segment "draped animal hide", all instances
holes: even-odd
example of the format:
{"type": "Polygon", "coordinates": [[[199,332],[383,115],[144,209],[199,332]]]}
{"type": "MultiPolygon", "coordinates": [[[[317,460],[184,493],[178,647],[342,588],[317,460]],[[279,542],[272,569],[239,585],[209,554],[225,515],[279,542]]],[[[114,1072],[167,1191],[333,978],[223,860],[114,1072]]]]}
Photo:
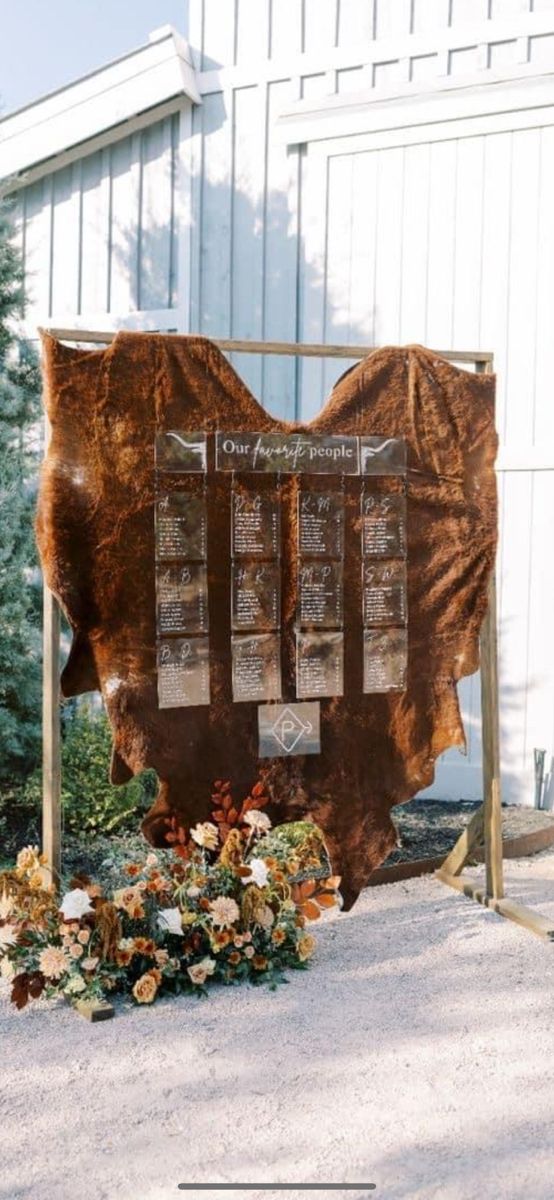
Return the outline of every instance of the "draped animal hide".
{"type": "MultiPolygon", "coordinates": [[[[389,809],[432,783],[436,758],[449,746],[465,747],[456,682],[478,669],[478,635],[487,605],[487,588],[496,548],[494,377],[458,370],[420,345],[376,350],[340,378],[321,412],[307,425],[277,421],[262,408],[214,344],[205,338],[119,332],[107,350],[82,351],[43,335],[45,395],[52,433],[40,485],[37,537],[46,579],[70,620],[74,641],[61,680],[65,697],[101,689],[113,733],[112,780],[120,784],[145,767],[155,768],[160,781],[158,798],[142,825],[151,844],[165,844],[168,814],[186,825],[209,817],[212,781],[230,778],[239,800],[261,775],[270,791],[273,820],[284,823],[307,815],[321,826],[349,908],[370,875],[397,843],[389,809]],[[408,680],[405,692],[363,695],[359,479],[344,479],[346,512],[344,697],[321,701],[321,754],[311,756],[258,760],[257,704],[232,702],[230,641],[230,473],[207,473],[211,705],[160,710],[157,700],[154,514],[154,438],[163,429],[268,431],[399,436],[406,439],[408,454],[408,680]]],[[[295,699],[296,521],[297,477],[282,476],[282,661],[284,698],[295,699]]]]}

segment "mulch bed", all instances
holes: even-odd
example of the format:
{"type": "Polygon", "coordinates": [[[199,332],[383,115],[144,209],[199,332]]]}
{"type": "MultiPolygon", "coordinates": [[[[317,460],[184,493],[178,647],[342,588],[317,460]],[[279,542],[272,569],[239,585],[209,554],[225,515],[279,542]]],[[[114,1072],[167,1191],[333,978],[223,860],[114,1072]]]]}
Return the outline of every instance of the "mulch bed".
{"type": "MultiPolygon", "coordinates": [[[[438,856],[446,856],[475,811],[479,806],[479,802],[450,802],[435,800],[414,800],[392,809],[391,815],[394,823],[399,830],[400,846],[392,852],[384,865],[388,867],[400,863],[438,856]]],[[[518,806],[505,806],[502,810],[504,840],[514,839],[536,831],[554,827],[554,813],[518,806]]]]}

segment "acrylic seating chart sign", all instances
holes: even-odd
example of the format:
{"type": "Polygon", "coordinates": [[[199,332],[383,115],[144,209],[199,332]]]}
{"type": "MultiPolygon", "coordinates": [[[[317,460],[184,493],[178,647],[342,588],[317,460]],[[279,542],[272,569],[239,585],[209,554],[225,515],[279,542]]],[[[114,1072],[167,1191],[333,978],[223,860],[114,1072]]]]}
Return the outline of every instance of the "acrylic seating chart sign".
{"type": "Polygon", "coordinates": [[[456,682],[478,668],[478,641],[496,543],[494,378],[458,369],[421,346],[387,347],[370,354],[339,378],[321,411],[307,424],[282,422],[265,411],[215,345],[205,338],[119,332],[107,350],[83,351],[43,334],[45,399],[52,432],[40,486],[37,533],[44,575],[68,616],[74,639],[60,679],[64,696],[100,690],[113,733],[112,780],[123,783],[145,768],[154,768],[160,781],[157,798],[141,825],[150,843],[164,845],[169,819],[187,826],[209,818],[214,780],[228,780],[243,795],[262,777],[275,824],[308,817],[322,828],[347,907],[396,842],[389,809],[431,784],[437,756],[449,746],[465,745],[456,682]]]}
{"type": "MultiPolygon", "coordinates": [[[[295,699],[313,699],[344,695],[344,591],[345,505],[340,483],[346,473],[360,478],[360,568],[362,575],[363,637],[359,643],[363,662],[363,691],[371,693],[405,688],[407,662],[406,488],[385,495],[369,488],[371,478],[406,477],[406,445],[404,439],[385,436],[353,437],[216,431],[214,469],[232,473],[229,543],[231,559],[231,660],[233,701],[258,702],[282,700],[281,647],[280,479],[282,472],[314,477],[334,475],[337,491],[301,487],[297,494],[296,639],[295,699]],[[278,476],[270,491],[256,490],[256,475],[278,476]]],[[[206,434],[174,429],[156,435],[157,503],[157,555],[167,560],[157,570],[158,692],[160,707],[180,707],[210,703],[208,660],[208,593],[205,559],[207,536],[205,503],[200,495],[167,494],[168,480],[187,472],[205,479],[208,460],[206,434]],[[196,526],[189,521],[189,540],[168,530],[170,504],[185,510],[196,515],[196,526]]],[[[302,738],[279,753],[306,753],[302,738]]],[[[175,519],[183,525],[186,515],[175,519]]]]}

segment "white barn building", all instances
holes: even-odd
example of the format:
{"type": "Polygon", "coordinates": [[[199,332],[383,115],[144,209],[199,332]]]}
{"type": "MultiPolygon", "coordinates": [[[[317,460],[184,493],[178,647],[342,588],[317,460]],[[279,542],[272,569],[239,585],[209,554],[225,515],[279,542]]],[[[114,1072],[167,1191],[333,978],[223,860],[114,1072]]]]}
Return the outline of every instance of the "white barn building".
{"type": "MultiPolygon", "coordinates": [[[[27,280],[29,336],[36,337],[36,325],[107,330],[121,327],[203,333],[208,336],[375,345],[419,342],[440,350],[493,350],[498,377],[499,479],[502,515],[499,573],[503,797],[509,802],[534,803],[533,748],[554,752],[554,555],[550,548],[554,517],[554,0],[188,0],[187,41],[168,26],[154,32],[146,45],[0,120],[0,178],[16,198],[16,234],[23,250],[27,280]]],[[[235,366],[271,413],[300,420],[314,415],[348,362],[235,355],[235,366]]],[[[479,690],[476,676],[460,686],[468,740],[467,758],[452,750],[442,758],[431,795],[458,799],[481,796],[479,690]]]]}

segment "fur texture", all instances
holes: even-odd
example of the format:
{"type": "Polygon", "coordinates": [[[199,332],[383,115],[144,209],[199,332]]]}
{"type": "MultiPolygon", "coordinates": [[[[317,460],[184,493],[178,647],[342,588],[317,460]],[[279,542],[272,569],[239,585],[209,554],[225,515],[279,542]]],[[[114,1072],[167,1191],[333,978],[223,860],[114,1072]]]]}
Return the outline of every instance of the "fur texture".
{"type": "MultiPolygon", "coordinates": [[[[478,635],[487,605],[487,584],[495,556],[497,520],[495,473],[494,377],[460,371],[420,346],[387,347],[373,353],[342,376],[320,414],[307,426],[276,421],[261,407],[217,348],[205,338],[119,332],[107,350],[81,351],[43,336],[45,399],[53,434],[42,474],[37,525],[38,544],[47,582],[59,599],[73,628],[73,645],[61,679],[66,697],[101,688],[114,735],[112,779],[121,783],[146,767],[156,768],[160,781],[158,797],[142,828],[152,844],[163,844],[169,814],[188,824],[209,815],[212,780],[231,778],[239,799],[262,774],[272,797],[274,821],[281,822],[308,816],[323,828],[336,873],[341,875],[347,908],[397,841],[388,811],[432,782],[436,757],[450,746],[465,747],[455,682],[478,669],[478,635]],[[359,500],[360,478],[346,478],[345,631],[345,697],[321,701],[321,755],[261,761],[257,759],[257,704],[232,703],[230,643],[230,473],[208,473],[208,550],[211,706],[162,710],[157,705],[155,644],[154,439],[157,428],[228,430],[402,435],[408,442],[408,687],[403,694],[363,695],[359,500]]],[[[297,478],[282,476],[283,696],[295,698],[296,520],[297,478]]],[[[309,488],[340,486],[340,480],[310,477],[309,488]]],[[[370,484],[383,491],[401,487],[401,482],[381,479],[370,484]]]]}

